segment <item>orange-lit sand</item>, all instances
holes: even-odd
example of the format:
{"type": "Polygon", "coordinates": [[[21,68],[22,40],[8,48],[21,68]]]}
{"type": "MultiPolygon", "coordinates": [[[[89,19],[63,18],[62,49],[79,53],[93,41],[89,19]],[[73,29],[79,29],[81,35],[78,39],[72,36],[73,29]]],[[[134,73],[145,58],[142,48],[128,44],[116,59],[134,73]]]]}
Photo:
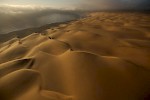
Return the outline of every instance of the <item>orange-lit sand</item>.
{"type": "Polygon", "coordinates": [[[90,14],[85,18],[74,21],[67,24],[62,24],[56,27],[49,29],[45,30],[45,33],[34,33],[20,40],[16,38],[10,40],[4,43],[0,43],[0,100],[150,100],[150,31],[150,15],[142,13],[104,13],[94,13],[90,14]]]}

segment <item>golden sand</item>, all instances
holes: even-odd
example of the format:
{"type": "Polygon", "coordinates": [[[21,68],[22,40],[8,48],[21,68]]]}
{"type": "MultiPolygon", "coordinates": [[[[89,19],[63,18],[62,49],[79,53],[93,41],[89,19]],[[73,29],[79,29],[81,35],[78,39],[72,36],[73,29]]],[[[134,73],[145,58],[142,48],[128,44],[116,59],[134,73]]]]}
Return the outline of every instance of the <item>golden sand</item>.
{"type": "Polygon", "coordinates": [[[20,40],[14,38],[9,41],[0,44],[0,100],[150,100],[150,23],[150,15],[142,13],[123,13],[119,12],[115,13],[109,13],[100,12],[96,13],[91,13],[85,18],[80,19],[66,24],[62,24],[56,27],[45,30],[46,34],[40,33],[34,33],[20,40]]]}

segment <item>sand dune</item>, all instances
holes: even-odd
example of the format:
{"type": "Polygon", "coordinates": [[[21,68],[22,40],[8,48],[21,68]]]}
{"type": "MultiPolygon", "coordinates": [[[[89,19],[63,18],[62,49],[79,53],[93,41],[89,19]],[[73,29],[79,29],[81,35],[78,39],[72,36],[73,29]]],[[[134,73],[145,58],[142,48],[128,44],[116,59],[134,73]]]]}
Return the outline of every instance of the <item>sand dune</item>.
{"type": "Polygon", "coordinates": [[[25,56],[26,53],[28,53],[29,49],[21,45],[18,45],[18,43],[14,43],[16,44],[11,45],[11,47],[10,47],[6,50],[2,52],[1,51],[0,57],[1,55],[0,63],[2,63],[12,60],[19,59],[25,56]]]}
{"type": "Polygon", "coordinates": [[[149,100],[150,98],[150,37],[150,31],[149,27],[150,19],[150,15],[143,13],[123,13],[119,12],[115,13],[111,12],[108,13],[100,12],[90,14],[85,18],[79,19],[79,20],[68,23],[61,24],[57,26],[52,28],[48,28],[42,33],[34,33],[25,37],[20,38],[16,38],[12,37],[9,41],[1,43],[0,46],[0,100],[70,100],[149,100]]]}
{"type": "Polygon", "coordinates": [[[25,69],[26,67],[26,69],[30,67],[30,65],[31,67],[34,61],[34,59],[30,58],[26,59],[28,58],[25,59],[20,59],[7,62],[0,65],[0,77],[1,77],[10,73],[17,70],[21,69],[25,69]]]}
{"type": "Polygon", "coordinates": [[[4,100],[7,100],[15,98],[19,95],[20,95],[25,92],[32,88],[33,86],[34,88],[36,87],[38,91],[38,86],[35,86],[39,84],[38,80],[39,76],[39,74],[37,72],[28,70],[18,70],[20,71],[16,71],[9,74],[3,77],[2,77],[0,81],[1,81],[0,86],[1,93],[0,97],[4,100]],[[22,77],[24,77],[23,81],[22,78],[22,77]],[[16,81],[19,80],[18,82],[16,81]],[[23,84],[25,85],[22,85],[23,84]]]}

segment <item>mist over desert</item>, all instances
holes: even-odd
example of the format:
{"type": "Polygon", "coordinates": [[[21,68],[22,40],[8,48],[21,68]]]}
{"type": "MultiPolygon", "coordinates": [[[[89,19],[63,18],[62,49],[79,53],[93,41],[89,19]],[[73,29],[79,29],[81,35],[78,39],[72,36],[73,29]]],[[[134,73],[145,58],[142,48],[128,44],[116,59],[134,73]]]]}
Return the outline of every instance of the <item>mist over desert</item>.
{"type": "MultiPolygon", "coordinates": [[[[24,29],[22,30],[17,26],[17,31],[13,31],[9,33],[0,34],[0,100],[150,100],[150,23],[150,12],[147,10],[149,2],[146,0],[140,5],[145,9],[123,10],[116,10],[106,11],[99,10],[97,3],[107,4],[99,0],[92,0],[96,3],[85,3],[85,11],[81,10],[56,10],[52,13],[52,9],[39,11],[42,13],[30,11],[32,16],[28,17],[31,21],[30,23],[26,22],[27,26],[30,25],[33,27],[28,28],[23,25],[24,29]],[[64,16],[54,17],[54,22],[49,22],[49,15],[57,14],[56,13],[64,16]],[[38,18],[42,17],[44,21],[42,26],[41,22],[34,26],[33,23],[39,21],[38,18]],[[33,21],[35,13],[41,17],[37,17],[36,21],[33,21]],[[87,10],[87,7],[93,7],[91,10],[87,10]],[[93,4],[97,10],[94,10],[93,4]]],[[[7,25],[0,24],[0,30],[3,29],[7,30],[7,26],[13,26],[7,23],[18,25],[17,22],[13,23],[17,19],[13,19],[12,16],[7,16],[12,19],[8,22],[2,21],[7,25]]],[[[21,17],[19,24],[23,22],[27,17],[21,17]]],[[[118,1],[117,5],[122,5],[121,1],[119,0],[118,1]]],[[[114,0],[105,0],[108,2],[112,2],[114,0]]],[[[90,0],[80,0],[85,2],[90,0]]],[[[14,18],[19,18],[16,14],[14,18]]],[[[123,6],[125,9],[127,6],[123,6]]],[[[138,6],[132,6],[136,8],[138,6]]],[[[137,1],[141,3],[140,0],[137,1]]]]}

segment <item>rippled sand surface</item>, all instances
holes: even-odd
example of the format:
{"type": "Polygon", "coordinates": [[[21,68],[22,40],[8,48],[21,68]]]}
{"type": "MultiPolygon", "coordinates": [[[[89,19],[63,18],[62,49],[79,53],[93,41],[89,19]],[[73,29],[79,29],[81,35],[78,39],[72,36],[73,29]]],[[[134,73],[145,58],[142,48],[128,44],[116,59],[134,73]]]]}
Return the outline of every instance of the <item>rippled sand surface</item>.
{"type": "Polygon", "coordinates": [[[109,12],[98,12],[96,13],[90,13],[87,17],[65,24],[60,24],[59,26],[55,27],[45,30],[45,33],[34,33],[28,36],[21,39],[14,38],[6,42],[0,44],[0,100],[150,100],[150,14],[140,13],[123,13],[119,12],[115,13],[109,12]]]}

